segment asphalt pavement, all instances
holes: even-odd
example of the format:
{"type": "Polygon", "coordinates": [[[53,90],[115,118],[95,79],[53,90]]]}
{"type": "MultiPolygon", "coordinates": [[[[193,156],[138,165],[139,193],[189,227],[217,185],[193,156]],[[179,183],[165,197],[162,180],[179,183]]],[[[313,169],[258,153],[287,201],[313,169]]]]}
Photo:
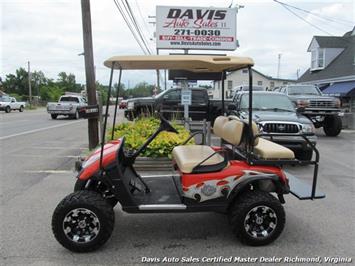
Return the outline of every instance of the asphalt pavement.
{"type": "MultiPolygon", "coordinates": [[[[327,194],[326,199],[311,201],[299,201],[291,195],[286,195],[286,226],[280,238],[270,245],[262,247],[251,247],[241,244],[232,234],[225,215],[216,213],[164,214],[127,214],[122,212],[119,205],[115,207],[116,219],[113,235],[106,245],[96,252],[85,254],[75,254],[65,249],[54,239],[50,226],[52,213],[59,201],[73,190],[74,180],[73,164],[75,159],[87,146],[87,121],[83,119],[77,120],[65,119],[51,120],[45,109],[21,113],[13,112],[9,114],[0,113],[1,177],[1,265],[139,265],[146,258],[183,258],[223,257],[258,258],[259,263],[261,257],[320,257],[348,257],[355,258],[354,213],[355,131],[345,131],[335,138],[326,137],[319,131],[318,147],[321,153],[321,161],[319,173],[319,188],[327,194]]],[[[312,167],[289,167],[289,171],[305,180],[311,178],[312,167]]]]}

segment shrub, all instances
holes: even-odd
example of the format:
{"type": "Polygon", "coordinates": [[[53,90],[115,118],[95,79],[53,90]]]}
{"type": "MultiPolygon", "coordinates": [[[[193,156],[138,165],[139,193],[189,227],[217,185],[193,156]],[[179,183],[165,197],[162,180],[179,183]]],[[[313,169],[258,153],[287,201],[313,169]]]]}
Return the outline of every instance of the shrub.
{"type": "MultiPolygon", "coordinates": [[[[160,124],[160,120],[155,118],[150,117],[146,118],[141,118],[133,122],[128,122],[115,126],[114,133],[114,139],[117,139],[125,135],[125,148],[133,150],[137,150],[148,138],[151,135],[156,131],[160,124]]],[[[189,133],[183,126],[175,124],[177,122],[172,122],[173,127],[180,133],[178,134],[164,131],[159,134],[150,144],[146,149],[140,156],[153,157],[167,157],[171,158],[171,154],[172,150],[175,146],[180,145],[189,137],[189,133]]],[[[193,139],[188,142],[188,144],[195,144],[193,139]]]]}

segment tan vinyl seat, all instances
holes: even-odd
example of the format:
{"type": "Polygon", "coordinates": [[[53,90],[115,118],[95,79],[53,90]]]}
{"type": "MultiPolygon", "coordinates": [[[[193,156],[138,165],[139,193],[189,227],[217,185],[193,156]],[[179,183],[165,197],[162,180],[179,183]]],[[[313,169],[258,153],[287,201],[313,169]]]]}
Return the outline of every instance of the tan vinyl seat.
{"type": "Polygon", "coordinates": [[[260,137],[258,143],[254,148],[254,152],[261,158],[267,160],[271,160],[294,159],[295,157],[294,152],[291,150],[283,146],[268,140],[261,138],[260,137]]]}
{"type": "Polygon", "coordinates": [[[223,138],[223,129],[224,125],[230,120],[227,117],[223,116],[218,116],[215,120],[213,126],[213,133],[217,136],[221,138],[223,138]]]}
{"type": "Polygon", "coordinates": [[[172,156],[181,172],[186,173],[191,173],[195,167],[199,164],[204,160],[213,154],[213,156],[201,164],[201,166],[209,166],[222,164],[224,161],[224,157],[217,153],[214,155],[215,151],[209,146],[203,145],[188,145],[186,146],[178,146],[173,149],[172,156]]]}

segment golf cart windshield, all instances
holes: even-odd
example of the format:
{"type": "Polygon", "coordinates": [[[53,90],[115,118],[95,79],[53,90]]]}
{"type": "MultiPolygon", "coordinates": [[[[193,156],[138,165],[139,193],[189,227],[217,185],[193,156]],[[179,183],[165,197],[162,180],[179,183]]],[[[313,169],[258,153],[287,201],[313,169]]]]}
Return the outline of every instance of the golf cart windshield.
{"type": "MultiPolygon", "coordinates": [[[[254,93],[253,96],[252,106],[252,110],[265,111],[269,110],[274,111],[283,111],[294,112],[294,107],[292,103],[289,98],[285,95],[263,93],[257,94],[259,93],[254,93]]],[[[241,99],[241,109],[247,110],[249,107],[249,95],[244,93],[241,99]]]]}
{"type": "Polygon", "coordinates": [[[288,87],[288,94],[291,95],[321,95],[321,94],[317,87],[310,85],[301,85],[299,86],[292,86],[288,87]]]}

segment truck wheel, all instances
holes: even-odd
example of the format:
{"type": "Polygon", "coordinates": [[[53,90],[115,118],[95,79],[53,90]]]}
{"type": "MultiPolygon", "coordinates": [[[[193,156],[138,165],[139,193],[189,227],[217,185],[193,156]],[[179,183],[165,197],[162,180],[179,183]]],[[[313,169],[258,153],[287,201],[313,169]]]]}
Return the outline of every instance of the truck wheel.
{"type": "Polygon", "coordinates": [[[24,106],[20,106],[19,111],[19,112],[23,112],[24,110],[24,106]]]}
{"type": "Polygon", "coordinates": [[[74,186],[74,192],[82,190],[87,190],[94,191],[98,193],[113,207],[118,203],[118,201],[115,197],[107,188],[104,184],[99,182],[100,181],[93,181],[92,179],[88,187],[86,185],[88,181],[89,180],[83,180],[77,179],[74,186]]]}
{"type": "Polygon", "coordinates": [[[10,106],[6,106],[5,111],[6,113],[10,113],[11,111],[11,107],[10,106]]]}
{"type": "Polygon", "coordinates": [[[114,225],[114,213],[112,207],[96,192],[84,190],[75,192],[67,196],[59,203],[54,212],[52,218],[52,230],[57,241],[63,246],[73,252],[87,252],[95,250],[102,246],[110,237],[112,233],[114,225]]]}
{"type": "Polygon", "coordinates": [[[51,118],[54,119],[58,118],[57,117],[57,114],[51,114],[51,118]]]}
{"type": "Polygon", "coordinates": [[[267,245],[277,239],[283,230],[285,223],[285,212],[280,202],[267,192],[257,191],[246,191],[240,195],[239,195],[231,207],[229,213],[231,223],[233,231],[242,243],[253,246],[258,246],[267,245]]]}
{"type": "Polygon", "coordinates": [[[73,117],[75,120],[76,118],[76,120],[80,118],[80,116],[78,111],[77,109],[73,117]]]}
{"type": "Polygon", "coordinates": [[[341,132],[342,126],[342,122],[340,117],[338,116],[326,116],[324,120],[323,130],[327,136],[337,136],[341,132]]]}
{"type": "Polygon", "coordinates": [[[304,150],[296,151],[295,156],[298,160],[305,161],[310,161],[312,159],[313,151],[314,150],[309,149],[304,150]]]}

